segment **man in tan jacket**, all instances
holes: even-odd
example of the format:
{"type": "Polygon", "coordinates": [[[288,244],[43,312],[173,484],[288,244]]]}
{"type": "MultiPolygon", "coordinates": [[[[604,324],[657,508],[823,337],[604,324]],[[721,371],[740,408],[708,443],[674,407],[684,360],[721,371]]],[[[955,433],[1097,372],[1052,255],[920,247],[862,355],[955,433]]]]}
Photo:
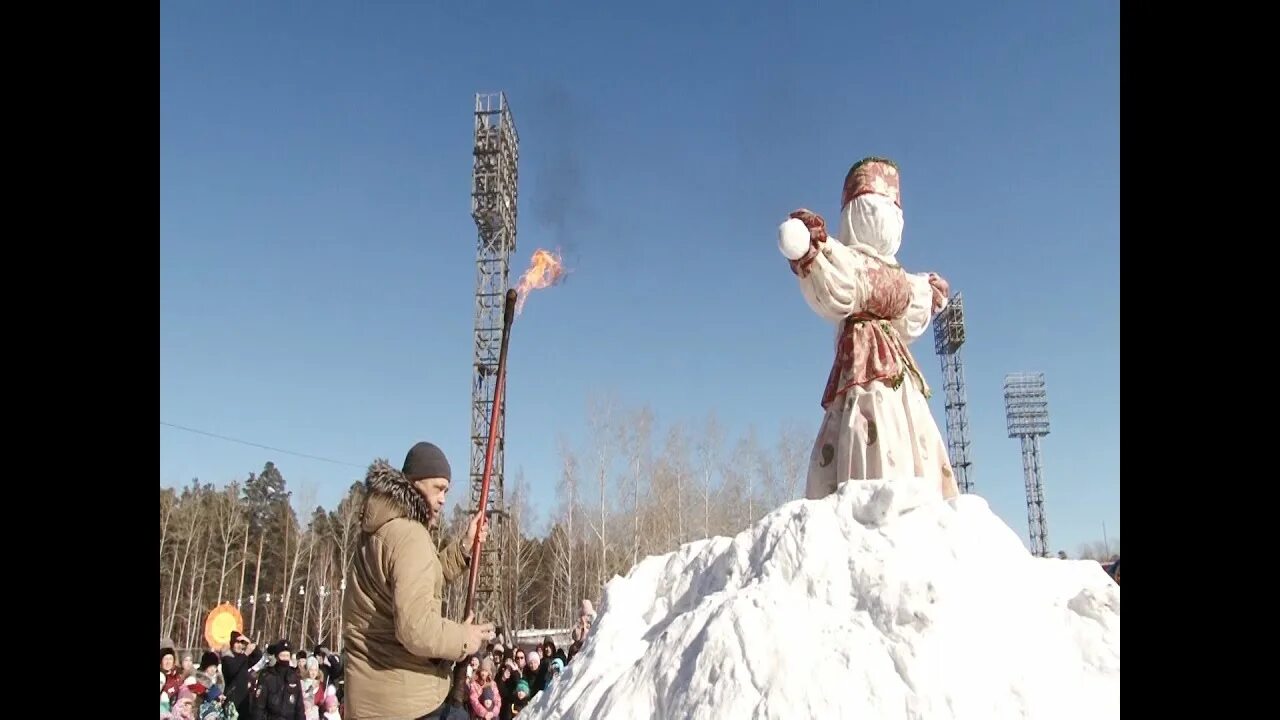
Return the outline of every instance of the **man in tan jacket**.
{"type": "Polygon", "coordinates": [[[422,442],[411,448],[400,472],[381,459],[371,464],[366,477],[366,497],[358,542],[343,604],[346,663],[346,720],[432,720],[443,717],[443,704],[450,689],[452,664],[480,650],[494,635],[494,624],[456,623],[441,616],[443,583],[467,576],[469,556],[477,532],[484,542],[488,526],[481,513],[472,518],[466,534],[438,553],[428,529],[439,520],[450,483],[450,467],[442,451],[433,444],[422,442]]]}

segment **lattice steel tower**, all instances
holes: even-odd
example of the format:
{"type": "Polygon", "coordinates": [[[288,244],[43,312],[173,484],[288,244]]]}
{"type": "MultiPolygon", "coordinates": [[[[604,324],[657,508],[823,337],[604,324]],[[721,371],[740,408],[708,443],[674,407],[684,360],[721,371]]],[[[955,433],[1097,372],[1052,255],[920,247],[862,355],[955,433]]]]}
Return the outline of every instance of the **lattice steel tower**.
{"type": "Polygon", "coordinates": [[[1028,513],[1030,548],[1033,555],[1048,557],[1047,519],[1045,514],[1040,439],[1049,434],[1049,424],[1044,373],[1016,373],[1005,376],[1004,395],[1007,419],[1008,437],[1020,439],[1025,479],[1028,513]]]}
{"type": "MultiPolygon", "coordinates": [[[[518,136],[504,92],[475,95],[472,203],[472,216],[478,231],[478,238],[474,338],[474,362],[470,461],[471,506],[475,507],[479,502],[496,380],[503,324],[504,296],[508,288],[510,257],[516,246],[518,165],[518,136]]],[[[490,520],[489,540],[483,547],[476,594],[476,617],[492,618],[500,580],[497,532],[504,504],[505,403],[499,416],[487,509],[490,520]]]]}
{"type": "Polygon", "coordinates": [[[944,310],[937,315],[934,322],[935,350],[941,360],[944,386],[948,453],[960,493],[971,493],[973,485],[967,405],[963,366],[959,351],[965,340],[965,326],[962,294],[957,293],[944,310]]]}

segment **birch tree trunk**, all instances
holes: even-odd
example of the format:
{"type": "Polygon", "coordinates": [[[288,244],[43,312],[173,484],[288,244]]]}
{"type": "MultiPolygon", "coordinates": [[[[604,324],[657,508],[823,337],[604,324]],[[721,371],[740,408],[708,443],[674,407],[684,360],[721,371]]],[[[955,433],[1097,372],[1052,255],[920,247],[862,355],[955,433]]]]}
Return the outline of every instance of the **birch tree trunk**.
{"type": "Polygon", "coordinates": [[[262,558],[265,535],[260,533],[259,537],[253,594],[250,601],[252,605],[250,623],[250,636],[256,640],[257,638],[256,627],[256,618],[260,601],[259,596],[262,558]]]}
{"type": "Polygon", "coordinates": [[[249,539],[249,527],[246,517],[243,532],[242,555],[240,563],[241,572],[237,592],[237,604],[238,606],[244,596],[244,589],[245,577],[247,570],[247,550],[249,539]]]}
{"type": "Polygon", "coordinates": [[[191,546],[195,539],[195,524],[198,518],[197,507],[188,507],[183,510],[191,515],[191,521],[187,529],[186,539],[180,568],[177,569],[176,578],[172,586],[172,594],[170,602],[170,614],[165,626],[164,635],[171,636],[175,629],[174,625],[176,621],[179,603],[181,596],[181,586],[184,578],[187,564],[190,554],[191,546]]]}
{"type": "MultiPolygon", "coordinates": [[[[308,623],[312,585],[310,581],[312,573],[308,572],[304,580],[302,600],[303,606],[303,613],[301,623],[302,642],[304,647],[306,646],[307,635],[310,630],[308,623]]],[[[315,543],[311,531],[307,532],[307,562],[306,566],[309,571],[311,570],[315,543]]]]}
{"type": "Polygon", "coordinates": [[[712,495],[712,475],[718,464],[721,439],[721,431],[716,417],[713,412],[708,417],[704,428],[704,432],[699,444],[699,452],[702,468],[702,484],[701,491],[704,514],[703,521],[704,539],[710,538],[710,499],[712,495]]]}

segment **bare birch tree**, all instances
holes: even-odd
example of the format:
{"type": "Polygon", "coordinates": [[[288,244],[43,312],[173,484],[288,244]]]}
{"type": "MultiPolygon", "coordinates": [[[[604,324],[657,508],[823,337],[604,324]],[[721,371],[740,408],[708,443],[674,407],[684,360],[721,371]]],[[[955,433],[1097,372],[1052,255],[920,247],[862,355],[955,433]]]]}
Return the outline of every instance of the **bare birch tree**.
{"type": "Polygon", "coordinates": [[[295,596],[295,578],[309,535],[300,529],[291,507],[286,506],[287,514],[282,521],[285,527],[284,535],[285,539],[284,557],[287,561],[281,565],[284,575],[281,589],[283,594],[280,623],[280,633],[282,637],[289,637],[289,631],[288,622],[290,610],[295,596]],[[290,541],[292,541],[292,553],[290,553],[290,541]]]}
{"type": "MultiPolygon", "coordinates": [[[[437,541],[437,551],[441,553],[452,539],[463,537],[470,518],[470,513],[467,500],[463,499],[453,506],[452,514],[447,523],[442,519],[439,524],[440,532],[437,541]]],[[[446,611],[447,616],[459,621],[463,620],[462,614],[465,608],[467,585],[467,578],[465,576],[452,583],[446,584],[443,599],[446,606],[446,611]]]]}
{"type": "Polygon", "coordinates": [[[198,504],[198,483],[194,481],[192,487],[184,491],[180,500],[181,533],[180,540],[182,547],[180,565],[178,555],[174,554],[174,568],[171,572],[171,589],[169,603],[169,614],[163,625],[162,634],[170,637],[175,629],[181,595],[181,589],[187,570],[193,544],[197,542],[198,536],[197,528],[200,515],[198,504]]]}
{"type": "Polygon", "coordinates": [[[194,642],[195,626],[201,620],[203,601],[203,582],[208,565],[208,557],[212,540],[209,524],[210,517],[206,512],[207,508],[203,493],[198,493],[194,500],[196,519],[197,546],[196,555],[200,558],[190,574],[184,635],[186,647],[192,647],[194,642]]]}
{"type": "Polygon", "coordinates": [[[1118,535],[1115,539],[1110,539],[1106,542],[1099,540],[1082,544],[1079,549],[1078,557],[1081,559],[1095,560],[1101,562],[1107,562],[1117,557],[1120,552],[1120,539],[1118,535]]]}
{"type": "Polygon", "coordinates": [[[793,423],[786,423],[781,427],[777,448],[777,457],[778,469],[781,476],[783,497],[778,500],[783,503],[803,496],[812,440],[793,423]]]}
{"type": "Polygon", "coordinates": [[[523,626],[528,617],[540,601],[531,593],[540,568],[534,564],[537,556],[535,543],[525,536],[533,517],[528,502],[528,486],[524,479],[523,472],[519,472],[508,505],[508,520],[502,525],[505,536],[505,563],[509,571],[503,579],[503,586],[508,592],[509,599],[504,627],[513,630],[523,626]]]}
{"type": "Polygon", "coordinates": [[[254,576],[254,587],[253,594],[250,598],[251,607],[249,628],[251,636],[256,637],[258,627],[256,622],[259,605],[258,599],[262,574],[261,569],[265,537],[265,533],[259,533],[256,566],[254,576]]]}
{"type": "Polygon", "coordinates": [[[631,564],[635,565],[639,561],[641,546],[641,514],[640,509],[641,487],[649,473],[649,443],[654,419],[652,411],[646,406],[630,414],[617,429],[619,445],[624,449],[627,465],[627,474],[619,476],[620,486],[624,483],[629,487],[620,496],[630,495],[633,530],[631,541],[632,551],[631,564]]]}
{"type": "Polygon", "coordinates": [[[564,550],[565,556],[562,563],[557,559],[554,569],[563,571],[563,586],[565,590],[566,616],[571,610],[572,599],[576,594],[577,587],[574,578],[574,556],[573,549],[577,541],[574,522],[579,500],[579,489],[580,481],[578,460],[565,437],[561,435],[558,442],[561,459],[561,479],[559,487],[559,494],[564,505],[564,517],[567,540],[564,550]]]}
{"type": "Polygon", "coordinates": [[[615,404],[611,399],[598,397],[589,402],[588,421],[590,425],[595,464],[593,471],[596,477],[598,488],[598,522],[589,522],[590,527],[597,540],[599,562],[597,580],[597,587],[602,588],[606,581],[606,571],[608,567],[609,545],[608,530],[608,479],[612,471],[613,455],[613,427],[615,404]]]}
{"type": "Polygon", "coordinates": [[[742,451],[742,460],[751,476],[749,485],[750,491],[748,515],[751,525],[776,508],[784,502],[783,482],[778,458],[770,452],[760,440],[753,425],[749,429],[742,451]]]}
{"type": "Polygon", "coordinates": [[[171,526],[171,522],[175,511],[178,506],[178,499],[173,489],[162,488],[160,492],[160,544],[159,555],[160,563],[163,564],[166,546],[171,526]]]}
{"type": "Polygon", "coordinates": [[[357,481],[350,486],[346,495],[340,503],[332,518],[331,525],[337,558],[338,581],[337,622],[338,631],[333,649],[336,653],[342,651],[343,643],[341,630],[343,622],[343,603],[347,581],[357,547],[365,500],[365,485],[357,481]]]}
{"type": "Polygon", "coordinates": [[[308,562],[306,584],[306,594],[307,604],[304,609],[302,636],[304,645],[308,637],[314,638],[316,644],[322,643],[326,635],[326,624],[329,618],[327,614],[327,596],[333,589],[334,547],[327,514],[322,509],[317,507],[312,525],[313,541],[311,545],[311,556],[308,562]],[[314,617],[309,611],[313,605],[315,609],[314,617]]]}
{"type": "Polygon", "coordinates": [[[708,415],[698,445],[698,453],[700,461],[701,483],[701,496],[703,508],[703,539],[711,537],[711,516],[710,509],[713,492],[712,478],[719,464],[722,441],[722,431],[714,411],[708,415]]]}
{"type": "Polygon", "coordinates": [[[749,465],[736,461],[743,444],[743,439],[735,444],[735,449],[724,458],[720,465],[721,484],[717,491],[717,509],[720,511],[713,516],[715,535],[733,535],[745,528],[749,522],[748,517],[749,465]]]}
{"type": "MultiPolygon", "coordinates": [[[[233,481],[215,498],[216,516],[216,528],[221,554],[221,563],[217,593],[217,603],[225,602],[224,592],[232,550],[241,538],[242,530],[247,526],[244,513],[238,502],[240,490],[239,483],[233,481]]],[[[231,570],[243,562],[243,557],[232,566],[231,570]]]]}
{"type": "Polygon", "coordinates": [[[645,537],[642,546],[642,555],[674,550],[689,539],[690,523],[687,519],[690,489],[697,484],[690,481],[694,474],[690,470],[689,451],[683,426],[673,425],[668,428],[660,455],[652,461],[648,474],[648,500],[645,504],[645,537]]]}
{"type": "Polygon", "coordinates": [[[322,535],[326,521],[326,515],[322,507],[316,507],[312,514],[311,520],[306,531],[306,537],[305,541],[307,556],[300,597],[302,602],[301,633],[302,642],[305,647],[310,632],[309,615],[313,597],[318,591],[318,585],[315,581],[314,563],[316,546],[321,544],[322,535]]]}

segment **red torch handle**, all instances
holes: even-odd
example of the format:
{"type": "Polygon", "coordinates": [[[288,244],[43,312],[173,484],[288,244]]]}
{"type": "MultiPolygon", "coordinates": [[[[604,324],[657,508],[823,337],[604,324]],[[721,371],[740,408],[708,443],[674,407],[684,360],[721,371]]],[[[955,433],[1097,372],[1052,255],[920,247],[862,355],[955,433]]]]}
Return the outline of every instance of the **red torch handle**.
{"type": "MultiPolygon", "coordinates": [[[[480,495],[477,513],[485,513],[487,507],[497,433],[505,394],[506,366],[510,333],[515,314],[514,310],[517,299],[517,291],[510,288],[506,294],[504,312],[503,327],[493,404],[491,413],[480,495]]],[[[471,547],[469,572],[465,607],[463,615],[464,619],[473,613],[480,561],[481,540],[478,532],[471,547]]]]}

